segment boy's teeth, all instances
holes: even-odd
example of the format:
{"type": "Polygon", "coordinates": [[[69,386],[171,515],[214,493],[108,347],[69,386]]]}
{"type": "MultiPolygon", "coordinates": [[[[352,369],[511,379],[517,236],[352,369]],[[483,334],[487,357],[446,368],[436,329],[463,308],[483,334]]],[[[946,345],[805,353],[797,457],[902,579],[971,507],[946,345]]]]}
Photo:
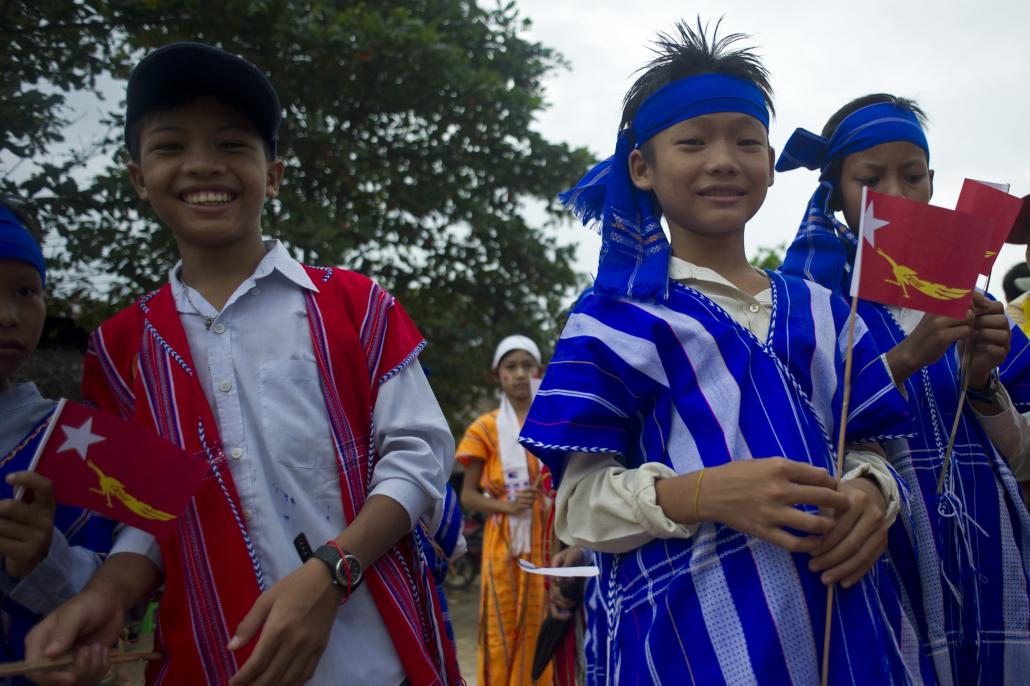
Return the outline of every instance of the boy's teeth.
{"type": "Polygon", "coordinates": [[[190,204],[222,204],[230,202],[232,198],[229,193],[223,192],[200,192],[196,193],[190,193],[183,196],[185,201],[190,204]]]}

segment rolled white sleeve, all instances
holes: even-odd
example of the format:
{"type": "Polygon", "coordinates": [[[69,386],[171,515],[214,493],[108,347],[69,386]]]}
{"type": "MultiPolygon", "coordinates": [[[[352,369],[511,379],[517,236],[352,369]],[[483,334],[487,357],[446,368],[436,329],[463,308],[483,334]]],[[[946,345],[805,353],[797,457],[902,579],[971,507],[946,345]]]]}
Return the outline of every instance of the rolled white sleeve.
{"type": "MultiPolygon", "coordinates": [[[[373,413],[376,446],[380,456],[372,475],[370,493],[388,496],[402,505],[409,512],[412,528],[426,514],[433,520],[442,512],[437,505],[443,502],[447,479],[453,466],[454,440],[447,423],[420,364],[414,363],[380,386],[373,413]]],[[[431,531],[438,522],[432,521],[431,531]]]]}
{"type": "Polygon", "coordinates": [[[108,557],[112,556],[118,553],[133,553],[141,555],[147,558],[164,574],[163,558],[160,550],[160,546],[152,535],[143,531],[127,525],[121,525],[116,528],[114,543],[108,557]]]}
{"type": "Polygon", "coordinates": [[[1030,428],[1027,415],[1020,414],[1015,408],[1005,387],[999,384],[996,398],[996,402],[1001,411],[994,415],[984,415],[973,407],[973,411],[990,440],[997,450],[1008,462],[1016,479],[1021,482],[1030,479],[1030,428]]]}
{"type": "Polygon", "coordinates": [[[888,466],[885,458],[875,451],[859,449],[850,449],[845,453],[844,468],[845,472],[841,480],[845,482],[862,477],[868,477],[876,483],[886,502],[885,517],[889,525],[893,524],[900,510],[900,492],[892,470],[888,466]]]}
{"type": "Polygon", "coordinates": [[[677,476],[673,469],[658,463],[647,463],[637,469],[625,469],[613,455],[608,457],[576,453],[570,457],[557,493],[555,521],[556,534],[567,544],[609,553],[624,553],[639,547],[657,538],[691,538],[699,525],[682,525],[670,520],[656,501],[655,480],[677,476]]]}

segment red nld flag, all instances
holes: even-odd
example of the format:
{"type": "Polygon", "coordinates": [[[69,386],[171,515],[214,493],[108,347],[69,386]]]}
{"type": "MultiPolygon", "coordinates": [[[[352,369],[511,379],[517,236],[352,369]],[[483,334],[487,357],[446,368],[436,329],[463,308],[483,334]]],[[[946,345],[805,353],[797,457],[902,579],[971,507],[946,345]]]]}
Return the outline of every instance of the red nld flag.
{"type": "Polygon", "coordinates": [[[994,228],[984,258],[980,273],[989,276],[1002,246],[1007,240],[1015,225],[1024,205],[1023,199],[1009,194],[1004,186],[966,179],[963,184],[955,211],[995,220],[994,228]]]}
{"type": "Polygon", "coordinates": [[[850,295],[890,305],[894,305],[955,318],[964,318],[971,304],[972,294],[994,227],[994,219],[966,214],[863,189],[863,214],[861,219],[859,243],[850,295]]]}
{"type": "Polygon", "coordinates": [[[110,414],[62,399],[52,415],[45,434],[35,454],[31,468],[49,478],[53,483],[55,498],[58,502],[88,509],[107,517],[141,529],[162,538],[176,527],[175,519],[182,513],[209,470],[209,464],[201,457],[187,453],[160,437],[110,414]]]}
{"type": "Polygon", "coordinates": [[[1030,195],[1023,196],[1023,206],[1021,211],[1017,218],[1006,242],[1014,244],[1027,244],[1030,237],[1030,195]]]}

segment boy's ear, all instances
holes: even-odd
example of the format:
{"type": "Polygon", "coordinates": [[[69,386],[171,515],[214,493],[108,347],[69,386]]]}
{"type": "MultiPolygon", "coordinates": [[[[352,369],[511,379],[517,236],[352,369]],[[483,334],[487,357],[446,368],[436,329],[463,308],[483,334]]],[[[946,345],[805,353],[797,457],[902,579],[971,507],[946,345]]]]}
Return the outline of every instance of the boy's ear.
{"type": "Polygon", "coordinates": [[[769,187],[773,186],[774,182],[775,174],[775,151],[772,145],[768,146],[769,164],[769,178],[768,185],[769,187]]]}
{"type": "Polygon", "coordinates": [[[277,158],[269,163],[266,175],[266,196],[270,198],[274,198],[278,196],[279,189],[284,173],[284,164],[282,160],[277,158]]]}
{"type": "Polygon", "coordinates": [[[635,187],[642,191],[653,191],[652,170],[639,147],[631,152],[628,161],[629,173],[631,180],[635,187]]]}
{"type": "Polygon", "coordinates": [[[139,165],[133,162],[128,162],[128,169],[131,181],[136,192],[140,199],[146,201],[148,198],[145,182],[141,168],[139,165]]]}
{"type": "Polygon", "coordinates": [[[933,187],[934,175],[934,170],[929,168],[928,173],[930,188],[930,199],[932,200],[934,185],[933,187]]]}

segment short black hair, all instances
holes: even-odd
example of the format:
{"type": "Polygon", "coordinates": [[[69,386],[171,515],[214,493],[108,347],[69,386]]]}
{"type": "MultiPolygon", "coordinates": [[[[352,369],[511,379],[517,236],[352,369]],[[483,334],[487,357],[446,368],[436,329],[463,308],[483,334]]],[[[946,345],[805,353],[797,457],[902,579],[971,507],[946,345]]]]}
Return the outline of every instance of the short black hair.
{"type": "Polygon", "coordinates": [[[1015,283],[1016,279],[1030,277],[1030,266],[1025,262],[1019,262],[1007,271],[1003,279],[1003,289],[1007,303],[1010,302],[1025,292],[1024,289],[1019,288],[1015,283]]]}
{"type": "Polygon", "coordinates": [[[26,201],[20,198],[6,194],[0,194],[0,204],[10,210],[37,243],[41,245],[44,237],[42,228],[37,220],[34,208],[26,201]]]}
{"type": "Polygon", "coordinates": [[[750,38],[746,34],[734,33],[720,38],[718,34],[722,19],[718,20],[709,38],[709,26],[698,17],[695,29],[682,20],[676,23],[673,34],[660,33],[652,45],[655,57],[637,72],[642,72],[625,95],[620,129],[631,126],[636,113],[645,100],[667,84],[691,76],[710,73],[732,76],[752,83],[760,89],[770,112],[774,114],[773,95],[768,72],[751,47],[734,47],[739,42],[750,38]]]}
{"type": "MultiPolygon", "coordinates": [[[[164,92],[150,103],[150,107],[138,117],[132,126],[126,144],[131,160],[138,164],[140,160],[140,140],[143,125],[152,113],[169,112],[189,107],[201,97],[210,97],[244,115],[257,128],[256,124],[248,113],[247,103],[235,98],[231,94],[210,92],[205,88],[186,91],[178,90],[164,92]]],[[[275,159],[276,154],[268,141],[262,136],[262,141],[266,156],[269,161],[275,159]]]]}
{"type": "MultiPolygon", "coordinates": [[[[927,115],[914,99],[894,95],[886,93],[876,93],[865,95],[854,99],[835,112],[824,125],[821,135],[828,140],[833,134],[845,118],[862,108],[872,105],[886,103],[911,112],[921,127],[925,128],[928,121],[927,115]]],[[[834,161],[824,175],[834,186],[833,195],[831,199],[831,209],[837,211],[842,209],[843,204],[838,185],[840,178],[842,166],[842,160],[834,161]]]]}

